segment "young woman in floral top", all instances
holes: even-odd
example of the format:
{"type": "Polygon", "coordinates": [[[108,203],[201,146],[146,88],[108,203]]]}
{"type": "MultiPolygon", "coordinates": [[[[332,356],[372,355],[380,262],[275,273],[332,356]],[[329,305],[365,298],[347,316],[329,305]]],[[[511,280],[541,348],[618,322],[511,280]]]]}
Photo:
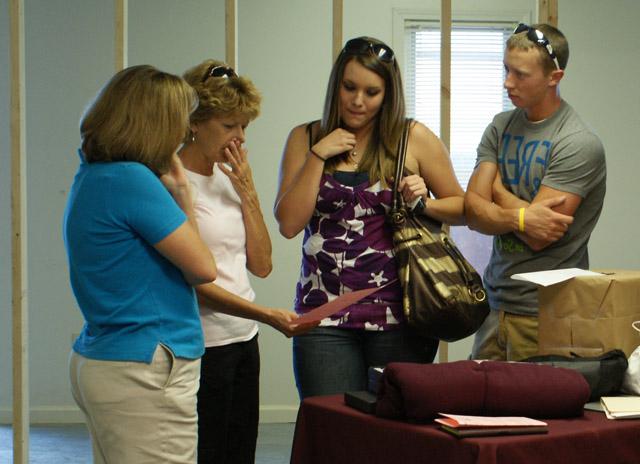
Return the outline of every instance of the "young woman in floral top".
{"type": "MultiPolygon", "coordinates": [[[[295,309],[300,315],[343,294],[365,288],[387,286],[321,322],[320,326],[305,334],[294,338],[294,368],[300,397],[367,389],[367,367],[385,365],[392,361],[431,362],[437,350],[437,341],[418,338],[407,329],[401,305],[402,295],[393,254],[392,230],[385,221],[392,199],[391,186],[396,157],[396,149],[405,121],[405,105],[399,68],[391,48],[376,39],[361,37],[347,41],[331,72],[322,120],[298,126],[291,131],[283,155],[275,213],[282,235],[291,239],[304,229],[301,274],[296,290],[295,309]]],[[[421,208],[422,213],[450,224],[463,224],[463,191],[455,177],[448,153],[441,141],[425,125],[415,122],[410,129],[406,168],[411,174],[402,179],[400,186],[404,200],[421,208]],[[429,191],[436,197],[428,199],[429,191]]]]}

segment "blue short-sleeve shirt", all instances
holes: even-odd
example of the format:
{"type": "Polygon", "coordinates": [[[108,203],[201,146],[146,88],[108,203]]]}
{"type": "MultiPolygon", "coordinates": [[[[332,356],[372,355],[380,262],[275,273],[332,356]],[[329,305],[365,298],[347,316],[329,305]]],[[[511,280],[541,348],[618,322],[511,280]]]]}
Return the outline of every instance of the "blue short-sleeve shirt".
{"type": "Polygon", "coordinates": [[[153,245],[165,238],[186,221],[186,216],[154,173],[148,167],[136,162],[87,163],[82,161],[73,183],[64,215],[63,234],[68,257],[71,286],[86,323],[73,348],[78,353],[89,358],[107,360],[151,362],[156,346],[161,342],[178,357],[197,359],[204,351],[203,337],[193,288],[186,282],[180,270],[157,252],[153,245]]]}

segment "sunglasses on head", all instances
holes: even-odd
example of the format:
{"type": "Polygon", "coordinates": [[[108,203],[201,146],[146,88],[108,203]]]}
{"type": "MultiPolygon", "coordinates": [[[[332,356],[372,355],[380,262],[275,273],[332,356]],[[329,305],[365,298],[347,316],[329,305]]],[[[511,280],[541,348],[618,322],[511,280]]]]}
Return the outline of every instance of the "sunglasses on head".
{"type": "Polygon", "coordinates": [[[551,45],[548,39],[544,35],[541,31],[523,23],[520,23],[515,29],[513,33],[516,34],[522,32],[527,32],[527,38],[534,43],[542,47],[548,54],[553,61],[555,65],[557,70],[560,70],[559,62],[551,45]]]}
{"type": "Polygon", "coordinates": [[[208,78],[213,77],[222,77],[227,78],[234,77],[238,77],[235,71],[231,67],[216,65],[211,65],[208,69],[203,77],[202,82],[205,82],[208,78]]]}
{"type": "Polygon", "coordinates": [[[375,55],[381,62],[391,63],[394,59],[394,53],[388,46],[379,43],[375,43],[363,38],[356,38],[347,41],[341,53],[344,53],[350,55],[361,55],[369,53],[375,55]]]}

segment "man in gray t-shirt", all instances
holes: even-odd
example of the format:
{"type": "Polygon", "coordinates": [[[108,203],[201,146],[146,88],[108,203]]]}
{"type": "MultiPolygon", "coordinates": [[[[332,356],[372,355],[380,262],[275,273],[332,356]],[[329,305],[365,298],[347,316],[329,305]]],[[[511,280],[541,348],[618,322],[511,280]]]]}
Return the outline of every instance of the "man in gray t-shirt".
{"type": "Polygon", "coordinates": [[[560,31],[546,24],[527,26],[521,24],[508,41],[504,59],[506,73],[505,86],[516,110],[498,114],[486,129],[478,148],[477,163],[465,196],[465,207],[469,228],[494,236],[492,255],[484,276],[492,311],[476,335],[472,355],[476,359],[518,360],[537,354],[537,290],[534,285],[510,279],[512,274],[570,267],[588,268],[588,240],[601,212],[605,194],[606,172],[604,149],[599,139],[559,95],[558,86],[563,76],[569,54],[567,41],[560,31]]]}

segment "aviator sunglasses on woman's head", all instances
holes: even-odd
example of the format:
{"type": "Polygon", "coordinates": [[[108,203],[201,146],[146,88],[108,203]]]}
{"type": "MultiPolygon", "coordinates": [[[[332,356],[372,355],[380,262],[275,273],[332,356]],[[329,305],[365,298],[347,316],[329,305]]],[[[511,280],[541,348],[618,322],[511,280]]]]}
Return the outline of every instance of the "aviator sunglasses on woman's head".
{"type": "Polygon", "coordinates": [[[227,78],[234,77],[238,77],[235,71],[231,67],[215,65],[211,65],[203,77],[202,82],[205,82],[208,78],[213,77],[223,77],[227,78]]]}
{"type": "Polygon", "coordinates": [[[344,53],[350,55],[362,55],[367,53],[371,53],[381,61],[388,63],[393,62],[394,58],[393,51],[386,45],[378,43],[373,43],[370,41],[363,38],[356,38],[347,41],[341,53],[344,53]]]}
{"type": "Polygon", "coordinates": [[[526,31],[528,39],[532,42],[542,47],[548,54],[553,61],[556,67],[556,69],[560,70],[559,63],[552,47],[548,39],[544,35],[541,31],[523,23],[520,23],[515,29],[513,33],[515,34],[526,31]]]}

